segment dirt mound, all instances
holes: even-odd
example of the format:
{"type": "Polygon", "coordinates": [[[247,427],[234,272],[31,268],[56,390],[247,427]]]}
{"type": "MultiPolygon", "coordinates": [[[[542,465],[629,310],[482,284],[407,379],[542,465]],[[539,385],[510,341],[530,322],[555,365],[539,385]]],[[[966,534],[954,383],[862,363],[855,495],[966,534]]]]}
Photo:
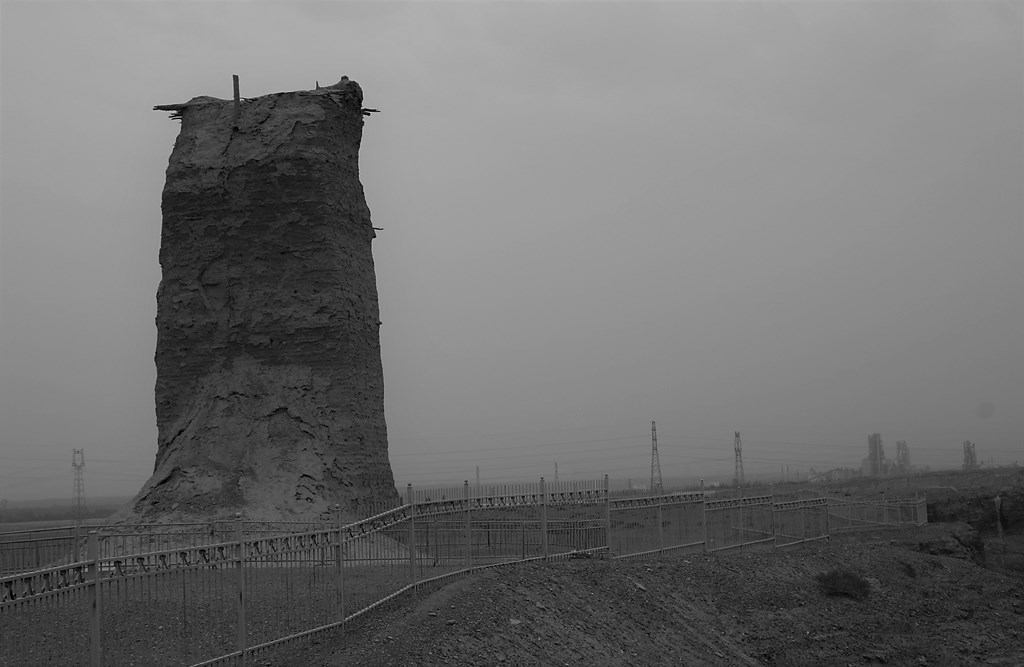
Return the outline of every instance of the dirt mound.
{"type": "MultiPolygon", "coordinates": [[[[969,535],[963,526],[930,526],[923,530],[847,535],[789,550],[715,555],[677,555],[656,560],[578,560],[518,566],[469,577],[368,615],[349,628],[347,638],[331,638],[290,653],[287,664],[333,665],[829,665],[891,664],[904,665],[1024,665],[1024,581],[980,567],[957,539],[944,534],[969,535]],[[870,590],[863,599],[827,593],[818,576],[836,570],[846,571],[866,582],[870,590]],[[930,546],[949,546],[954,553],[931,553],[930,546]]],[[[275,659],[263,664],[286,664],[275,659]]]]}
{"type": "Polygon", "coordinates": [[[909,535],[905,534],[896,542],[930,555],[941,555],[970,560],[985,566],[985,548],[978,531],[968,524],[960,522],[941,524],[929,524],[909,535]]]}

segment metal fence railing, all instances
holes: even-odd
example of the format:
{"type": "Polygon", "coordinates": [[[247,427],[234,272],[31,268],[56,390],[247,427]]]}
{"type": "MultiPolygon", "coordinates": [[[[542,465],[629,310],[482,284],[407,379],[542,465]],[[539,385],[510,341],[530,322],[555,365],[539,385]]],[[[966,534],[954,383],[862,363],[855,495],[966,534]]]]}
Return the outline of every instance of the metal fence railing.
{"type": "Polygon", "coordinates": [[[688,550],[714,552],[740,548],[785,547],[826,538],[837,531],[925,523],[926,513],[924,498],[873,501],[819,497],[780,498],[771,493],[706,492],[704,488],[660,494],[610,493],[606,478],[599,481],[525,484],[407,491],[404,505],[353,523],[344,523],[339,509],[332,521],[291,524],[265,524],[241,520],[165,526],[97,526],[82,534],[37,535],[38,545],[22,536],[0,540],[0,559],[7,573],[0,578],[0,665],[241,665],[257,658],[275,664],[287,662],[293,644],[332,630],[409,590],[464,573],[521,562],[580,557],[634,558],[688,550]]]}
{"type": "MultiPolygon", "coordinates": [[[[60,565],[71,564],[85,559],[88,533],[92,531],[98,532],[100,555],[107,556],[154,552],[216,544],[236,539],[237,522],[230,519],[196,523],[138,524],[100,524],[84,526],[67,526],[0,533],[0,576],[60,565]]],[[[323,522],[242,521],[242,529],[245,536],[252,537],[311,531],[323,526],[323,522]]]]}
{"type": "Polygon", "coordinates": [[[889,525],[904,525],[908,524],[923,525],[927,522],[926,498],[922,497],[899,499],[885,499],[872,501],[857,499],[828,499],[828,513],[831,531],[854,530],[889,525]]]}

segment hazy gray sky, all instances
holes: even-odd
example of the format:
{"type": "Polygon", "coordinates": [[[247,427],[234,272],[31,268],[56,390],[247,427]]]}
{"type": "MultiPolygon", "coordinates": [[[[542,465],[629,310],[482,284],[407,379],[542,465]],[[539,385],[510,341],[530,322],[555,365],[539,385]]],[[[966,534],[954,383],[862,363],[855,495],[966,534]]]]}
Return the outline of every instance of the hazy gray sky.
{"type": "Polygon", "coordinates": [[[1024,460],[1024,16],[1020,2],[477,3],[9,2],[0,3],[2,100],[0,108],[0,498],[70,496],[72,448],[85,448],[87,495],[134,494],[150,473],[156,450],[153,386],[161,188],[178,125],[150,107],[207,95],[230,98],[232,73],[249,97],[336,82],[344,73],[363,84],[367,105],[382,110],[365,122],[360,171],[378,234],[374,248],[383,324],[381,331],[391,458],[398,484],[472,479],[477,465],[484,481],[551,477],[557,461],[561,478],[630,477],[641,482],[650,472],[650,420],[657,420],[663,475],[731,476],[733,431],[742,431],[746,472],[859,465],[870,433],[881,432],[891,457],[897,440],[908,440],[914,464],[957,467],[965,438],[976,442],[979,459],[1024,460]]]}

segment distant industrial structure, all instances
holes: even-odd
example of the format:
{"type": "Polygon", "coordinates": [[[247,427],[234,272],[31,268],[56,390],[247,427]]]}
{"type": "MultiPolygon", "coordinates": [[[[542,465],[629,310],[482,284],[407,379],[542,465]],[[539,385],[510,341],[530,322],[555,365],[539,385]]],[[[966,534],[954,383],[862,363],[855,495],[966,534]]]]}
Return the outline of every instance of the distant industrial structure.
{"type": "Polygon", "coordinates": [[[896,456],[895,460],[888,459],[885,454],[882,438],[878,432],[868,436],[868,455],[862,462],[861,475],[866,476],[878,477],[883,476],[908,474],[914,470],[911,464],[909,446],[905,440],[897,441],[896,446],[896,456]]]}
{"type": "Polygon", "coordinates": [[[969,471],[978,469],[980,466],[977,459],[975,443],[968,441],[964,441],[963,446],[963,470],[969,471]]]}
{"type": "Polygon", "coordinates": [[[897,441],[896,446],[896,472],[900,473],[909,472],[911,468],[909,448],[906,441],[897,441]]]}
{"type": "Polygon", "coordinates": [[[884,476],[887,472],[887,464],[881,435],[877,432],[868,437],[868,456],[864,461],[862,468],[864,476],[884,476]]]}

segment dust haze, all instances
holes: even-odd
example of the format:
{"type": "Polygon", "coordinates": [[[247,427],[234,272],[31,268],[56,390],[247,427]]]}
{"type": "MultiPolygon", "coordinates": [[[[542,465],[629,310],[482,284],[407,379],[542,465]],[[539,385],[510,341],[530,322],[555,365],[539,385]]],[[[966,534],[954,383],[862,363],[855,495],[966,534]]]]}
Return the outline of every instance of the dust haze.
{"type": "Polygon", "coordinates": [[[906,440],[914,466],[959,467],[968,440],[985,466],[1021,460],[1024,408],[1024,224],[1024,18],[1012,3],[281,3],[3,3],[0,7],[0,139],[0,499],[71,497],[73,449],[84,449],[87,496],[134,495],[152,471],[156,450],[154,349],[161,187],[178,126],[150,108],[203,95],[229,98],[235,73],[246,97],[308,87],[349,75],[361,83],[374,114],[365,125],[359,173],[379,236],[374,240],[390,454],[397,484],[459,483],[479,473],[484,482],[547,478],[611,477],[643,484],[650,473],[650,422],[657,421],[661,468],[666,478],[731,479],[734,431],[742,432],[746,474],[771,476],[862,465],[869,435],[880,432],[889,456],[906,440]]]}

